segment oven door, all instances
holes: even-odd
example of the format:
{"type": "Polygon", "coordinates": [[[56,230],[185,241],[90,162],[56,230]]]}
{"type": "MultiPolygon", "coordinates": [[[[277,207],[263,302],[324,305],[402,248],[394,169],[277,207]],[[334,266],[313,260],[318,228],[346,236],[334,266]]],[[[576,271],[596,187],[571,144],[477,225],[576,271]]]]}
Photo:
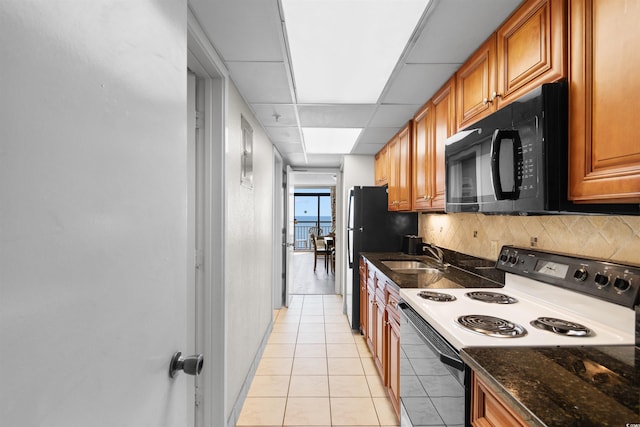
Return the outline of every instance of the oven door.
{"type": "Polygon", "coordinates": [[[403,302],[399,304],[401,315],[401,336],[400,343],[401,349],[400,374],[401,427],[433,426],[460,427],[465,426],[468,419],[468,406],[465,399],[466,388],[465,383],[465,366],[457,351],[408,305],[403,302]]]}

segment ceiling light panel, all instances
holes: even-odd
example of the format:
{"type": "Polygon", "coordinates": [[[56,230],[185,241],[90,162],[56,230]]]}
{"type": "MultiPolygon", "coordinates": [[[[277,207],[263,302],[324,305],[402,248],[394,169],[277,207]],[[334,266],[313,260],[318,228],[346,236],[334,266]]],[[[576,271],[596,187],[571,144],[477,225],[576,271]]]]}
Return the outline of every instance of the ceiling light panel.
{"type": "Polygon", "coordinates": [[[283,9],[297,95],[299,103],[375,103],[379,97],[419,20],[430,0],[282,0],[283,9]]]}
{"type": "Polygon", "coordinates": [[[361,128],[310,128],[306,127],[302,129],[306,151],[308,153],[337,154],[346,154],[350,153],[362,130],[361,128]]]}

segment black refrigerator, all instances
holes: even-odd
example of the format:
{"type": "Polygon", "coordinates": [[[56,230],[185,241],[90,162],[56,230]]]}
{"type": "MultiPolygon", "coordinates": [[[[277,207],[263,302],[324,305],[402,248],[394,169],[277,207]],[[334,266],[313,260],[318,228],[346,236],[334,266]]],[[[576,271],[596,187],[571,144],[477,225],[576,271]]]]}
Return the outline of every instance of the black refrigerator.
{"type": "Polygon", "coordinates": [[[351,188],[349,194],[347,236],[348,257],[347,266],[347,279],[345,294],[346,311],[352,329],[359,329],[360,324],[359,260],[361,252],[398,252],[402,250],[402,236],[409,234],[413,235],[417,234],[418,224],[417,213],[399,212],[388,212],[387,187],[368,187],[360,186],[351,188]]]}

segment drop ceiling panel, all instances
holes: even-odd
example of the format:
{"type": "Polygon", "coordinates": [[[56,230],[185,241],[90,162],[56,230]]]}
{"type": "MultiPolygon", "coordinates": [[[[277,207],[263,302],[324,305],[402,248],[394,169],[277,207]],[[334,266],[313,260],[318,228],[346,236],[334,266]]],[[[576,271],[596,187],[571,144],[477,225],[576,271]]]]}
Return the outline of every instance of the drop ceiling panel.
{"type": "Polygon", "coordinates": [[[399,126],[397,127],[369,127],[364,129],[358,141],[358,146],[361,144],[380,144],[384,145],[402,128],[399,126]]]}
{"type": "Polygon", "coordinates": [[[274,143],[282,142],[291,143],[299,143],[301,142],[299,130],[297,127],[287,127],[281,126],[277,127],[269,126],[264,128],[270,138],[274,143]]]}
{"type": "Polygon", "coordinates": [[[278,149],[279,152],[283,154],[298,153],[302,153],[302,147],[301,143],[278,142],[274,144],[278,149]]]}
{"type": "Polygon", "coordinates": [[[373,155],[374,155],[381,149],[382,149],[385,144],[386,143],[381,143],[377,144],[359,144],[352,150],[352,154],[373,155]]]}
{"type": "Polygon", "coordinates": [[[407,63],[463,63],[520,4],[523,0],[438,0],[430,10],[424,29],[406,60],[407,63]]]}
{"type": "Polygon", "coordinates": [[[299,105],[298,109],[301,127],[336,127],[340,128],[345,127],[361,128],[366,126],[376,109],[376,105],[366,104],[362,105],[299,105]]]}
{"type": "Polygon", "coordinates": [[[284,61],[282,46],[282,30],[279,20],[278,4],[277,0],[217,0],[213,1],[195,0],[189,0],[189,6],[197,17],[198,21],[218,52],[225,61],[284,61]]]}
{"type": "Polygon", "coordinates": [[[232,79],[247,102],[251,104],[258,103],[279,103],[288,104],[292,103],[291,94],[284,63],[280,62],[227,62],[227,66],[231,74],[232,79]]]}
{"type": "Polygon", "coordinates": [[[421,105],[425,103],[455,72],[459,67],[460,64],[406,64],[401,69],[391,83],[382,99],[382,103],[396,104],[401,103],[407,103],[421,105]]]}
{"type": "Polygon", "coordinates": [[[297,122],[295,112],[295,106],[292,104],[252,104],[251,106],[258,120],[265,126],[297,126],[297,122]]]}
{"type": "Polygon", "coordinates": [[[394,127],[399,128],[403,126],[411,119],[414,114],[427,99],[423,99],[420,104],[408,105],[380,105],[377,110],[369,126],[374,127],[394,127]]]}
{"type": "Polygon", "coordinates": [[[342,161],[342,155],[336,154],[306,154],[309,161],[309,165],[313,165],[315,167],[339,167],[342,161]]]}

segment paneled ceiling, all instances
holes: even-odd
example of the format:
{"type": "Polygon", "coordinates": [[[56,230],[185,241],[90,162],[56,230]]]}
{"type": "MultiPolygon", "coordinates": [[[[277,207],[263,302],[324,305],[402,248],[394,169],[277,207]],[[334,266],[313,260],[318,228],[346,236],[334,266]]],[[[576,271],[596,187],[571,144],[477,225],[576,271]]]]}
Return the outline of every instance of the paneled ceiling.
{"type": "MultiPolygon", "coordinates": [[[[189,6],[208,37],[228,68],[232,80],[283,157],[285,162],[295,167],[312,168],[338,167],[342,162],[342,155],[305,153],[300,127],[349,127],[364,128],[350,154],[374,154],[391,138],[458,68],[463,62],[512,12],[523,0],[432,0],[425,10],[376,103],[368,104],[307,104],[298,102],[288,46],[285,21],[280,0],[189,0],[189,6]]],[[[340,62],[331,66],[340,67],[340,62]]]]}

